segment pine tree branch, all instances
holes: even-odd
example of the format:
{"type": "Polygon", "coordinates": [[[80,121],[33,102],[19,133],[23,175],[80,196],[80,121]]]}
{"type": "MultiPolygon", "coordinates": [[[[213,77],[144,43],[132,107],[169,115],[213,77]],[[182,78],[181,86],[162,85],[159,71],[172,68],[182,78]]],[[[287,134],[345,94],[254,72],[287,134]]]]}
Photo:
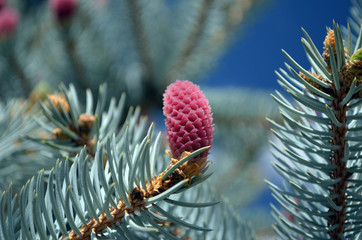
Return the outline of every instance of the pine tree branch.
{"type": "Polygon", "coordinates": [[[142,22],[142,15],[138,0],[127,0],[127,3],[129,8],[129,12],[132,23],[132,28],[138,50],[142,64],[144,67],[144,78],[146,82],[151,82],[154,77],[154,72],[147,43],[146,35],[144,30],[144,26],[142,22]]]}
{"type": "Polygon", "coordinates": [[[212,4],[213,4],[214,0],[203,0],[200,9],[196,23],[194,27],[189,34],[188,38],[176,61],[167,73],[163,83],[166,83],[170,81],[174,81],[178,75],[183,69],[199,43],[205,28],[207,21],[206,21],[210,13],[212,4]]]}
{"type": "Polygon", "coordinates": [[[77,52],[76,44],[69,31],[68,26],[61,26],[62,29],[63,39],[65,46],[67,52],[77,81],[83,89],[84,90],[86,90],[89,86],[89,84],[86,78],[86,72],[77,52]]]}
{"type": "Polygon", "coordinates": [[[11,67],[18,77],[19,81],[20,79],[20,84],[22,88],[25,95],[25,96],[29,96],[30,93],[32,89],[30,84],[30,80],[28,79],[26,73],[25,75],[23,67],[20,64],[12,49],[11,49],[8,55],[8,59],[11,66],[11,67]]]}
{"type": "Polygon", "coordinates": [[[347,123],[347,119],[346,115],[347,111],[347,106],[345,105],[342,106],[340,103],[346,95],[347,90],[344,86],[340,91],[336,91],[335,99],[332,103],[331,107],[336,113],[336,118],[342,124],[341,128],[335,125],[337,124],[331,123],[331,130],[334,136],[332,137],[331,144],[335,145],[340,147],[336,150],[334,150],[330,160],[331,163],[336,165],[337,167],[331,171],[330,176],[333,180],[339,179],[341,180],[331,186],[330,192],[330,196],[338,196],[332,199],[336,206],[342,207],[342,209],[338,211],[330,206],[329,212],[334,212],[332,216],[328,218],[328,225],[333,226],[337,224],[337,228],[329,232],[331,239],[340,240],[340,234],[343,234],[345,231],[345,227],[347,204],[347,195],[345,191],[347,187],[348,177],[349,179],[350,175],[347,171],[346,165],[346,161],[344,161],[345,144],[345,140],[346,134],[348,130],[346,125],[347,123]]]}
{"type": "MultiPolygon", "coordinates": [[[[109,48],[109,46],[105,43],[103,34],[104,35],[100,30],[96,23],[94,16],[95,13],[86,9],[81,8],[79,9],[78,10],[79,14],[78,18],[83,29],[89,29],[92,35],[92,38],[94,38],[93,42],[93,46],[103,52],[106,52],[106,54],[101,56],[103,57],[102,62],[108,67],[104,70],[109,74],[105,77],[107,77],[107,83],[111,86],[115,86],[119,85],[119,82],[117,82],[117,78],[115,75],[113,67],[112,60],[115,58],[113,50],[109,48]]],[[[89,87],[89,83],[88,86],[86,87],[89,87]]],[[[104,79],[101,80],[104,81],[104,79]]]]}
{"type": "MultiPolygon", "coordinates": [[[[177,189],[181,188],[188,184],[189,187],[192,177],[199,175],[206,167],[208,162],[206,158],[199,159],[195,162],[186,162],[183,160],[188,160],[190,157],[198,154],[208,149],[207,147],[191,154],[189,152],[185,152],[180,160],[174,159],[172,157],[169,167],[164,171],[147,183],[146,182],[147,188],[143,189],[139,186],[134,188],[131,193],[128,193],[128,202],[132,205],[128,207],[124,200],[120,199],[117,207],[111,207],[109,210],[111,214],[112,218],[109,218],[105,212],[101,213],[98,221],[93,218],[88,224],[82,226],[78,231],[83,234],[80,236],[73,231],[67,236],[67,239],[76,240],[89,240],[92,232],[95,232],[97,236],[102,233],[105,228],[114,226],[118,223],[123,223],[126,214],[130,214],[134,215],[136,211],[142,212],[146,207],[156,201],[153,198],[169,190],[177,185],[177,189]],[[174,166],[178,166],[180,162],[184,162],[183,164],[170,173],[170,169],[174,166]]],[[[168,196],[163,196],[164,198],[168,196]]]]}
{"type": "MultiPolygon", "coordinates": [[[[339,146],[339,149],[334,150],[329,162],[337,166],[330,173],[330,178],[333,180],[341,179],[334,184],[329,188],[330,196],[337,196],[332,198],[332,202],[336,205],[329,207],[329,212],[334,213],[328,219],[328,223],[329,227],[338,226],[327,233],[332,238],[330,239],[341,240],[346,230],[346,217],[348,204],[347,199],[348,196],[346,191],[349,178],[352,174],[348,173],[346,164],[345,153],[346,143],[345,138],[348,130],[347,125],[347,112],[348,108],[346,102],[344,101],[349,92],[350,87],[354,92],[354,88],[346,75],[342,73],[342,68],[345,63],[344,56],[345,49],[342,39],[339,39],[339,27],[334,24],[335,31],[329,31],[325,41],[325,51],[323,55],[327,60],[327,66],[333,78],[332,95],[334,99],[331,103],[331,108],[335,111],[333,112],[337,122],[331,121],[331,130],[333,134],[331,141],[331,145],[339,146]],[[340,67],[337,67],[337,62],[340,67]]],[[[356,82],[354,81],[354,86],[356,82]]]]}
{"type": "Polygon", "coordinates": [[[132,28],[138,52],[143,70],[142,75],[143,85],[143,89],[144,100],[141,105],[146,109],[151,107],[152,109],[155,99],[162,99],[161,92],[158,90],[160,89],[155,83],[155,74],[149,49],[142,19],[142,14],[139,2],[138,0],[127,0],[126,2],[128,5],[130,17],[131,18],[132,28]]]}
{"type": "Polygon", "coordinates": [[[360,232],[361,225],[357,216],[361,216],[360,209],[353,209],[355,205],[360,203],[361,199],[357,196],[360,191],[359,176],[360,137],[358,133],[360,126],[353,121],[361,119],[360,110],[357,104],[362,96],[361,75],[362,63],[359,50],[350,57],[345,49],[339,26],[334,23],[333,30],[329,29],[324,42],[324,51],[321,56],[308,34],[304,31],[306,38],[301,39],[312,66],[316,72],[312,73],[304,69],[285,52],[287,59],[300,71],[299,75],[291,67],[287,66],[295,79],[282,70],[278,73],[279,83],[296,101],[292,104],[278,92],[273,97],[280,105],[282,109],[282,114],[286,121],[284,125],[272,123],[276,129],[275,136],[281,140],[286,149],[282,150],[276,145],[271,144],[277,152],[273,153],[279,163],[274,164],[275,168],[290,184],[292,190],[283,190],[275,185],[268,183],[274,194],[275,198],[292,217],[287,217],[274,207],[274,217],[277,221],[276,230],[281,237],[289,236],[307,238],[326,238],[335,240],[354,239],[360,232]],[[288,112],[299,115],[295,120],[288,112]],[[311,219],[312,214],[316,219],[311,219]]]}

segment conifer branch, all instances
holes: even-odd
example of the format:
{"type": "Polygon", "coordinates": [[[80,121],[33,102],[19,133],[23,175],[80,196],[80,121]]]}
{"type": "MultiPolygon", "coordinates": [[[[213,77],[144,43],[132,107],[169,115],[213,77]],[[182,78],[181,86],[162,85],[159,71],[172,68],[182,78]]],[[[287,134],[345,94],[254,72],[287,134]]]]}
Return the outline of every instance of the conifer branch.
{"type": "Polygon", "coordinates": [[[25,95],[25,96],[29,96],[30,93],[32,89],[31,87],[31,83],[24,71],[23,67],[20,64],[12,49],[10,49],[8,55],[8,59],[11,67],[14,71],[18,77],[18,78],[20,81],[20,85],[25,95]]]}
{"type": "Polygon", "coordinates": [[[336,113],[336,117],[339,122],[343,124],[340,128],[333,123],[331,123],[331,130],[333,134],[331,142],[332,145],[339,146],[338,150],[334,150],[330,160],[331,164],[336,165],[336,168],[331,171],[330,176],[332,180],[340,179],[339,181],[331,186],[330,192],[330,196],[336,196],[333,200],[336,206],[342,207],[342,210],[337,210],[332,207],[328,210],[334,214],[328,218],[329,226],[333,226],[337,225],[338,227],[329,232],[331,239],[341,240],[340,235],[345,232],[345,224],[346,218],[345,218],[347,207],[347,195],[345,191],[347,189],[347,185],[350,175],[347,171],[346,165],[346,161],[344,161],[345,145],[345,137],[348,130],[346,125],[347,121],[346,112],[347,114],[347,105],[341,106],[340,102],[341,102],[346,94],[346,89],[344,86],[340,91],[336,91],[335,99],[332,103],[332,108],[336,113]]]}
{"type": "MultiPolygon", "coordinates": [[[[341,209],[336,209],[331,206],[328,211],[334,213],[328,219],[328,226],[338,226],[329,232],[330,239],[340,240],[346,229],[346,213],[348,205],[347,200],[348,196],[346,192],[348,182],[351,175],[347,170],[345,156],[345,152],[346,142],[345,138],[348,130],[347,125],[347,112],[348,108],[346,104],[342,104],[342,102],[349,92],[350,85],[343,84],[347,82],[343,77],[340,73],[338,85],[340,81],[343,85],[337,88],[333,84],[332,91],[334,100],[331,103],[331,107],[334,111],[336,119],[342,126],[338,126],[332,122],[331,125],[331,131],[333,135],[331,139],[331,144],[335,146],[339,146],[339,148],[333,151],[333,153],[330,158],[330,163],[337,166],[330,173],[330,178],[333,180],[341,179],[330,187],[330,196],[336,196],[332,198],[332,200],[336,206],[341,207],[341,209]]],[[[330,44],[328,47],[330,55],[330,62],[334,62],[334,58],[333,51],[332,53],[330,44]]],[[[332,66],[329,65],[333,72],[333,76],[338,73],[336,71],[336,66],[332,64],[332,66]]],[[[335,32],[330,31],[330,35],[335,32]]],[[[329,41],[337,42],[333,39],[329,41]]]]}
{"type": "MultiPolygon", "coordinates": [[[[191,184],[191,179],[203,171],[206,167],[206,159],[202,160],[205,164],[200,165],[190,162],[186,162],[175,170],[165,179],[162,178],[168,171],[166,170],[153,178],[151,181],[147,182],[147,188],[143,189],[139,186],[135,187],[128,195],[128,201],[130,206],[126,204],[124,200],[120,199],[116,207],[110,207],[109,211],[112,217],[110,219],[105,212],[101,213],[98,221],[93,218],[88,224],[82,226],[78,231],[83,234],[79,237],[73,230],[69,235],[67,239],[76,240],[89,240],[92,232],[95,232],[97,236],[102,233],[105,228],[114,226],[118,223],[122,224],[127,213],[134,215],[136,211],[142,212],[150,203],[150,199],[168,191],[173,190],[169,193],[156,201],[160,201],[179,189],[183,187],[191,184]],[[172,188],[176,186],[178,188],[172,188]]],[[[172,159],[170,165],[167,169],[172,167],[184,158],[187,158],[190,153],[186,152],[180,160],[172,159]]],[[[205,148],[198,152],[201,153],[208,149],[205,148]]]]}
{"type": "Polygon", "coordinates": [[[68,54],[71,65],[77,81],[84,91],[85,90],[89,87],[89,84],[86,77],[86,72],[84,68],[83,64],[77,52],[77,49],[76,44],[69,31],[70,31],[69,26],[61,26],[62,29],[63,39],[65,45],[66,51],[68,54]]]}
{"type": "Polygon", "coordinates": [[[284,151],[272,142],[272,146],[278,153],[272,153],[279,162],[274,164],[275,169],[290,183],[291,189],[283,190],[267,181],[275,198],[293,218],[289,220],[274,207],[275,218],[277,222],[275,229],[280,237],[285,237],[292,233],[293,237],[314,238],[327,238],[335,240],[354,239],[360,231],[361,224],[355,216],[360,216],[361,211],[352,207],[361,203],[361,199],[356,197],[355,193],[360,191],[360,178],[356,169],[359,165],[360,148],[359,127],[352,121],[361,119],[358,106],[361,96],[361,78],[362,60],[358,50],[350,57],[344,45],[338,25],[334,24],[333,30],[329,29],[324,42],[324,53],[320,55],[308,34],[303,29],[306,39],[302,39],[305,50],[316,73],[305,70],[286,53],[286,57],[300,71],[299,75],[288,65],[289,70],[296,79],[290,76],[283,70],[278,73],[279,83],[297,101],[292,105],[279,92],[274,98],[280,105],[282,109],[281,113],[285,119],[284,125],[271,122],[276,129],[275,136],[280,139],[285,147],[284,151]],[[288,112],[300,115],[292,117],[288,112]]]}
{"type": "Polygon", "coordinates": [[[132,28],[135,40],[136,45],[140,59],[143,70],[142,74],[143,82],[144,82],[143,86],[144,98],[142,105],[148,107],[154,102],[154,99],[161,99],[160,93],[155,82],[155,74],[153,64],[148,46],[148,43],[142,19],[142,12],[138,0],[127,0],[126,2],[128,6],[132,25],[132,28]]]}
{"type": "Polygon", "coordinates": [[[137,0],[127,0],[127,2],[129,9],[130,16],[132,23],[132,28],[135,38],[136,45],[140,56],[141,62],[144,68],[144,76],[146,83],[151,82],[154,77],[154,72],[150,55],[147,42],[146,35],[144,29],[144,25],[142,22],[142,13],[139,5],[139,1],[137,0]]]}
{"type": "Polygon", "coordinates": [[[355,88],[357,82],[356,78],[351,82],[351,77],[359,77],[357,72],[354,70],[345,70],[351,65],[358,68],[358,63],[351,62],[346,65],[344,63],[344,53],[348,53],[344,47],[344,43],[341,38],[338,25],[334,25],[334,31],[330,29],[325,41],[325,53],[322,55],[326,58],[329,57],[328,66],[334,79],[337,84],[334,84],[332,88],[332,95],[334,99],[331,103],[331,107],[334,111],[335,117],[340,124],[339,126],[332,122],[331,125],[331,131],[333,135],[331,139],[331,144],[340,147],[334,151],[330,158],[330,163],[336,166],[330,173],[330,178],[333,180],[339,180],[333,184],[329,190],[333,202],[340,210],[332,206],[329,208],[329,212],[333,213],[328,219],[328,226],[337,226],[328,232],[331,239],[341,240],[346,231],[347,211],[349,204],[347,200],[348,196],[347,190],[350,179],[349,178],[353,175],[348,171],[347,162],[349,156],[345,156],[346,152],[346,148],[349,143],[346,139],[346,137],[348,130],[347,124],[348,120],[347,115],[348,108],[348,103],[351,99],[351,95],[350,90],[355,88]],[[341,67],[337,68],[335,58],[340,62],[341,67]],[[346,103],[345,101],[348,94],[349,96],[346,103]]]}
{"type": "Polygon", "coordinates": [[[183,48],[179,54],[179,56],[176,61],[171,67],[167,73],[163,82],[166,83],[175,79],[178,78],[178,74],[182,71],[197,46],[204,31],[206,23],[207,23],[207,19],[210,13],[212,4],[213,4],[214,0],[203,0],[200,8],[196,22],[193,28],[190,32],[185,44],[183,48]]]}

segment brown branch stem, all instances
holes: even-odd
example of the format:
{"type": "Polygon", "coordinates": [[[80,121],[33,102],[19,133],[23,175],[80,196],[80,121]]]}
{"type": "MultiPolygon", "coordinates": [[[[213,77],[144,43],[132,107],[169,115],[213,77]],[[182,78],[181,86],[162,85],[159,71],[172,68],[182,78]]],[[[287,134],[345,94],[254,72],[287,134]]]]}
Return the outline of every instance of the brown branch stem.
{"type": "Polygon", "coordinates": [[[11,66],[11,67],[18,77],[20,81],[20,84],[26,96],[30,96],[29,95],[32,89],[30,84],[30,80],[27,77],[22,66],[20,64],[18,60],[13,51],[14,50],[10,50],[10,52],[8,55],[8,59],[11,66]]]}
{"type": "Polygon", "coordinates": [[[166,83],[170,81],[174,81],[177,76],[185,66],[197,46],[204,31],[207,18],[208,18],[213,0],[203,0],[198,17],[196,21],[196,25],[194,27],[191,31],[184,47],[175,63],[170,69],[166,75],[165,80],[162,82],[166,83]]]}
{"type": "Polygon", "coordinates": [[[145,69],[144,74],[144,75],[146,82],[152,80],[154,75],[151,58],[150,57],[147,44],[146,36],[144,30],[144,28],[141,17],[141,11],[137,0],[127,0],[127,1],[129,8],[130,16],[132,23],[132,28],[135,38],[136,46],[137,46],[141,61],[145,69]]]}
{"type": "Polygon", "coordinates": [[[336,179],[340,178],[340,181],[332,185],[330,189],[330,196],[337,196],[332,200],[336,205],[341,207],[342,209],[339,211],[331,207],[328,210],[334,214],[328,218],[328,222],[329,226],[337,225],[336,228],[329,232],[329,236],[334,240],[341,240],[339,234],[344,234],[346,222],[347,196],[345,192],[347,188],[347,184],[350,174],[348,174],[345,161],[343,161],[345,149],[345,137],[348,130],[347,127],[347,118],[346,116],[347,108],[346,104],[342,106],[340,103],[346,95],[347,91],[346,87],[341,87],[340,90],[335,92],[335,99],[331,105],[332,109],[335,111],[335,115],[337,119],[343,125],[339,127],[332,123],[331,126],[331,130],[334,134],[332,138],[331,143],[333,145],[339,146],[338,150],[334,150],[332,155],[330,159],[331,163],[336,165],[336,168],[331,171],[330,175],[331,179],[336,179]]]}
{"type": "MultiPolygon", "coordinates": [[[[186,162],[176,169],[164,180],[162,178],[165,173],[165,171],[154,177],[151,181],[147,182],[147,189],[143,189],[138,186],[133,189],[131,193],[128,193],[128,199],[132,206],[127,206],[122,198],[119,201],[117,207],[111,206],[109,210],[113,218],[109,218],[104,212],[98,216],[99,222],[93,218],[79,229],[82,235],[80,236],[73,231],[66,237],[71,240],[90,240],[91,233],[94,232],[100,236],[105,228],[114,226],[118,223],[122,224],[122,221],[126,213],[130,214],[134,214],[136,210],[143,211],[148,204],[145,200],[148,198],[153,197],[165,191],[185,179],[190,179],[194,176],[199,175],[201,171],[205,168],[208,162],[206,158],[202,158],[192,162],[186,162]]],[[[178,160],[173,158],[171,158],[170,166],[176,164],[178,160]]],[[[191,153],[185,152],[186,155],[191,153]]]]}
{"type": "Polygon", "coordinates": [[[131,20],[133,33],[135,40],[136,45],[142,66],[143,72],[142,71],[143,91],[143,102],[140,104],[146,109],[151,108],[155,105],[159,105],[161,103],[157,102],[155,104],[156,99],[162,99],[160,89],[164,89],[161,86],[161,88],[155,84],[155,74],[148,46],[147,41],[146,35],[144,29],[144,25],[142,21],[142,14],[140,6],[138,0],[127,0],[128,7],[131,20]]]}
{"type": "Polygon", "coordinates": [[[86,78],[86,72],[78,55],[76,47],[76,44],[72,37],[70,36],[69,29],[63,29],[63,38],[66,49],[69,56],[70,61],[74,71],[75,76],[77,80],[81,87],[85,90],[89,87],[89,85],[86,78]]]}
{"type": "Polygon", "coordinates": [[[108,227],[112,227],[113,226],[118,222],[121,224],[124,217],[126,213],[131,214],[135,214],[133,213],[137,210],[141,210],[144,206],[141,205],[132,207],[126,206],[126,205],[122,198],[115,209],[113,206],[110,210],[112,217],[112,219],[108,218],[106,214],[104,213],[100,213],[102,214],[98,217],[99,221],[96,221],[93,217],[91,220],[88,224],[84,225],[79,229],[83,236],[79,236],[73,231],[69,234],[68,239],[77,240],[89,240],[92,232],[97,232],[95,233],[101,234],[104,229],[108,227]]]}

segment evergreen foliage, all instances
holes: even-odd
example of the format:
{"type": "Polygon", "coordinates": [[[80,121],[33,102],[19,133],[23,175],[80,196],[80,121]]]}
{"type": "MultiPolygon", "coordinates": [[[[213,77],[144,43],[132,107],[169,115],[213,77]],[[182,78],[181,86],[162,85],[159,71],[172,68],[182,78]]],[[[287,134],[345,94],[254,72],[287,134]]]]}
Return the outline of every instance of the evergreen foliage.
{"type": "MultiPolygon", "coordinates": [[[[24,107],[20,108],[11,101],[4,107],[2,145],[10,154],[3,154],[0,163],[6,167],[2,173],[4,191],[0,201],[0,239],[108,239],[254,239],[255,235],[248,224],[243,222],[230,205],[220,202],[219,193],[207,186],[213,183],[197,185],[212,175],[207,168],[196,174],[181,166],[169,168],[175,164],[175,159],[166,156],[162,133],[154,134],[154,124],[150,125],[147,118],[141,115],[141,107],[127,109],[130,104],[140,103],[146,108],[158,106],[164,87],[176,76],[199,77],[214,61],[229,40],[232,32],[243,18],[240,14],[250,7],[247,0],[222,2],[206,0],[168,5],[160,0],[151,6],[142,1],[113,1],[103,6],[91,4],[87,1],[66,1],[72,9],[55,14],[49,11],[58,11],[62,1],[52,1],[51,9],[45,2],[40,1],[36,8],[28,3],[19,2],[5,3],[8,7],[19,10],[20,22],[15,21],[9,34],[1,40],[1,87],[8,90],[1,93],[2,98],[12,98],[16,96],[29,96],[31,101],[24,101],[24,107]],[[20,188],[22,184],[41,168],[45,168],[20,188]],[[60,92],[53,92],[53,88],[61,82],[60,92]],[[106,81],[109,88],[103,85],[96,91],[100,83],[106,81]],[[125,95],[122,91],[128,92],[127,102],[125,95]],[[121,96],[117,101],[113,96],[121,96]]],[[[193,155],[186,154],[182,161],[187,162],[193,155]]],[[[199,152],[205,151],[209,148],[201,148],[199,152]]]]}
{"type": "Polygon", "coordinates": [[[112,1],[60,0],[42,1],[0,1],[0,88],[7,90],[1,92],[0,113],[0,188],[4,190],[0,199],[0,239],[199,239],[260,239],[256,232],[270,223],[266,213],[245,209],[264,188],[255,161],[265,145],[270,126],[275,137],[271,143],[276,161],[272,165],[287,182],[283,187],[266,180],[280,208],[272,204],[275,234],[282,239],[361,239],[361,135],[362,57],[362,5],[354,0],[349,26],[340,28],[336,23],[327,33],[322,55],[305,30],[302,42],[312,69],[304,69],[286,51],[287,67],[276,72],[279,84],[291,95],[287,98],[277,91],[273,96],[277,104],[271,102],[263,92],[239,89],[204,89],[207,101],[198,88],[185,90],[178,100],[167,102],[170,108],[166,115],[173,138],[170,147],[165,137],[144,114],[160,106],[165,87],[176,79],[198,79],[215,61],[232,37],[233,32],[256,1],[244,0],[153,1],[139,0],[112,1]],[[195,92],[202,97],[200,107],[207,113],[205,126],[193,118],[180,128],[189,129],[191,124],[198,124],[195,131],[209,129],[207,140],[194,141],[192,129],[185,134],[177,131],[179,116],[189,118],[193,112],[183,105],[189,100],[185,95],[195,92]],[[178,138],[183,141],[182,150],[178,152],[178,138]],[[211,140],[216,147],[209,154],[211,140]],[[3,8],[9,10],[5,16],[1,16],[3,8]],[[170,116],[177,107],[178,115],[170,116]],[[53,91],[59,85],[59,92],[53,91]],[[27,97],[21,100],[13,97],[27,97]],[[276,113],[279,104],[280,114],[276,113]]]}
{"type": "Polygon", "coordinates": [[[52,153],[47,153],[44,147],[29,140],[23,138],[23,136],[31,134],[35,135],[41,133],[41,132],[35,121],[31,117],[36,110],[35,109],[31,110],[29,104],[20,100],[14,99],[6,103],[0,103],[0,152],[0,189],[2,190],[6,189],[9,183],[12,182],[14,188],[19,190],[26,180],[36,173],[39,169],[52,166],[56,161],[47,161],[53,157],[52,153]]]}
{"type": "Polygon", "coordinates": [[[161,142],[161,133],[154,133],[153,124],[146,130],[146,118],[140,119],[139,110],[130,110],[124,121],[120,122],[124,99],[124,95],[120,100],[118,106],[112,98],[109,108],[105,111],[105,87],[101,86],[98,100],[94,111],[92,94],[88,91],[85,109],[81,105],[74,87],[70,86],[56,96],[48,97],[47,103],[40,103],[46,119],[36,121],[53,135],[53,139],[31,139],[36,142],[40,141],[62,153],[64,160],[58,160],[50,171],[41,170],[37,176],[28,181],[18,194],[13,195],[13,186],[3,193],[0,203],[2,209],[0,233],[2,239],[60,239],[66,237],[70,239],[181,239],[188,237],[195,239],[204,239],[237,238],[247,236],[252,239],[254,235],[248,226],[241,223],[238,217],[229,217],[230,210],[223,205],[207,210],[217,203],[207,187],[195,187],[212,175],[205,168],[202,175],[183,177],[177,174],[181,164],[209,148],[203,148],[181,158],[177,167],[167,167],[170,157],[164,154],[165,150],[161,142]],[[91,125],[81,125],[79,120],[84,112],[95,117],[91,125]],[[93,138],[97,141],[79,141],[93,138]],[[61,130],[55,134],[53,127],[61,130]],[[210,232],[211,227],[220,229],[210,232]],[[184,216],[181,220],[180,215],[184,216]]]}
{"type": "Polygon", "coordinates": [[[270,120],[274,128],[273,133],[283,147],[275,141],[271,142],[273,149],[273,154],[278,161],[273,163],[274,168],[288,183],[282,188],[268,181],[274,197],[284,210],[286,214],[276,207],[272,206],[276,224],[274,228],[277,234],[283,239],[360,239],[362,226],[360,220],[362,215],[361,180],[361,161],[360,157],[361,133],[361,86],[362,77],[360,51],[362,46],[361,5],[355,4],[353,14],[359,26],[357,30],[357,37],[353,38],[348,25],[347,32],[347,40],[343,40],[339,26],[333,22],[333,29],[327,29],[327,35],[324,44],[324,53],[320,54],[307,32],[303,30],[305,36],[302,41],[307,57],[311,65],[311,71],[307,70],[301,66],[287,53],[283,51],[286,57],[292,66],[285,64],[290,73],[282,69],[277,72],[278,82],[291,96],[293,101],[285,97],[277,91],[273,96],[280,106],[280,112],[285,121],[281,124],[270,120]]]}
{"type": "Polygon", "coordinates": [[[208,0],[186,1],[172,1],[156,0],[151,2],[142,0],[130,1],[104,1],[66,0],[66,7],[73,6],[70,2],[76,2],[69,17],[60,20],[53,6],[65,1],[40,1],[32,7],[22,1],[14,1],[13,5],[21,14],[21,21],[16,32],[11,37],[11,41],[6,42],[1,51],[5,57],[0,60],[4,67],[0,69],[1,87],[10,91],[0,93],[5,97],[28,95],[37,83],[46,82],[52,89],[56,89],[61,82],[67,85],[71,83],[78,89],[83,89],[82,94],[89,87],[95,95],[99,85],[106,81],[108,83],[110,96],[117,96],[125,92],[128,97],[128,105],[136,106],[140,105],[145,109],[162,106],[162,94],[167,85],[176,79],[197,79],[212,66],[231,40],[234,32],[247,15],[247,11],[254,6],[257,0],[240,0],[224,1],[208,0]]]}

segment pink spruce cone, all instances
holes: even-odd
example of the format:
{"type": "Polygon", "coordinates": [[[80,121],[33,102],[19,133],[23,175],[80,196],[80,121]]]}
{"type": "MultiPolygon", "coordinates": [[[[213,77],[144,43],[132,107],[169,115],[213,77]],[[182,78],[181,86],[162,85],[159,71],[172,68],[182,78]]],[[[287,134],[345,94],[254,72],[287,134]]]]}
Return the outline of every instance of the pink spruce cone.
{"type": "Polygon", "coordinates": [[[16,10],[14,10],[10,8],[2,8],[0,12],[0,37],[9,37],[13,34],[16,29],[18,25],[19,20],[19,16],[16,10]]]}
{"type": "MultiPolygon", "coordinates": [[[[165,120],[170,148],[173,156],[173,158],[179,159],[184,151],[192,152],[200,148],[212,145],[214,126],[213,128],[212,120],[213,120],[210,106],[208,101],[198,86],[189,81],[185,80],[186,81],[177,80],[176,82],[169,85],[165,92],[163,101],[164,105],[163,112],[166,118],[165,120]]],[[[201,158],[207,157],[209,149],[197,156],[201,158]]]]}
{"type": "Polygon", "coordinates": [[[76,9],[77,5],[77,0],[51,0],[50,2],[50,6],[56,17],[57,17],[58,21],[63,21],[71,17],[76,9]]]}

